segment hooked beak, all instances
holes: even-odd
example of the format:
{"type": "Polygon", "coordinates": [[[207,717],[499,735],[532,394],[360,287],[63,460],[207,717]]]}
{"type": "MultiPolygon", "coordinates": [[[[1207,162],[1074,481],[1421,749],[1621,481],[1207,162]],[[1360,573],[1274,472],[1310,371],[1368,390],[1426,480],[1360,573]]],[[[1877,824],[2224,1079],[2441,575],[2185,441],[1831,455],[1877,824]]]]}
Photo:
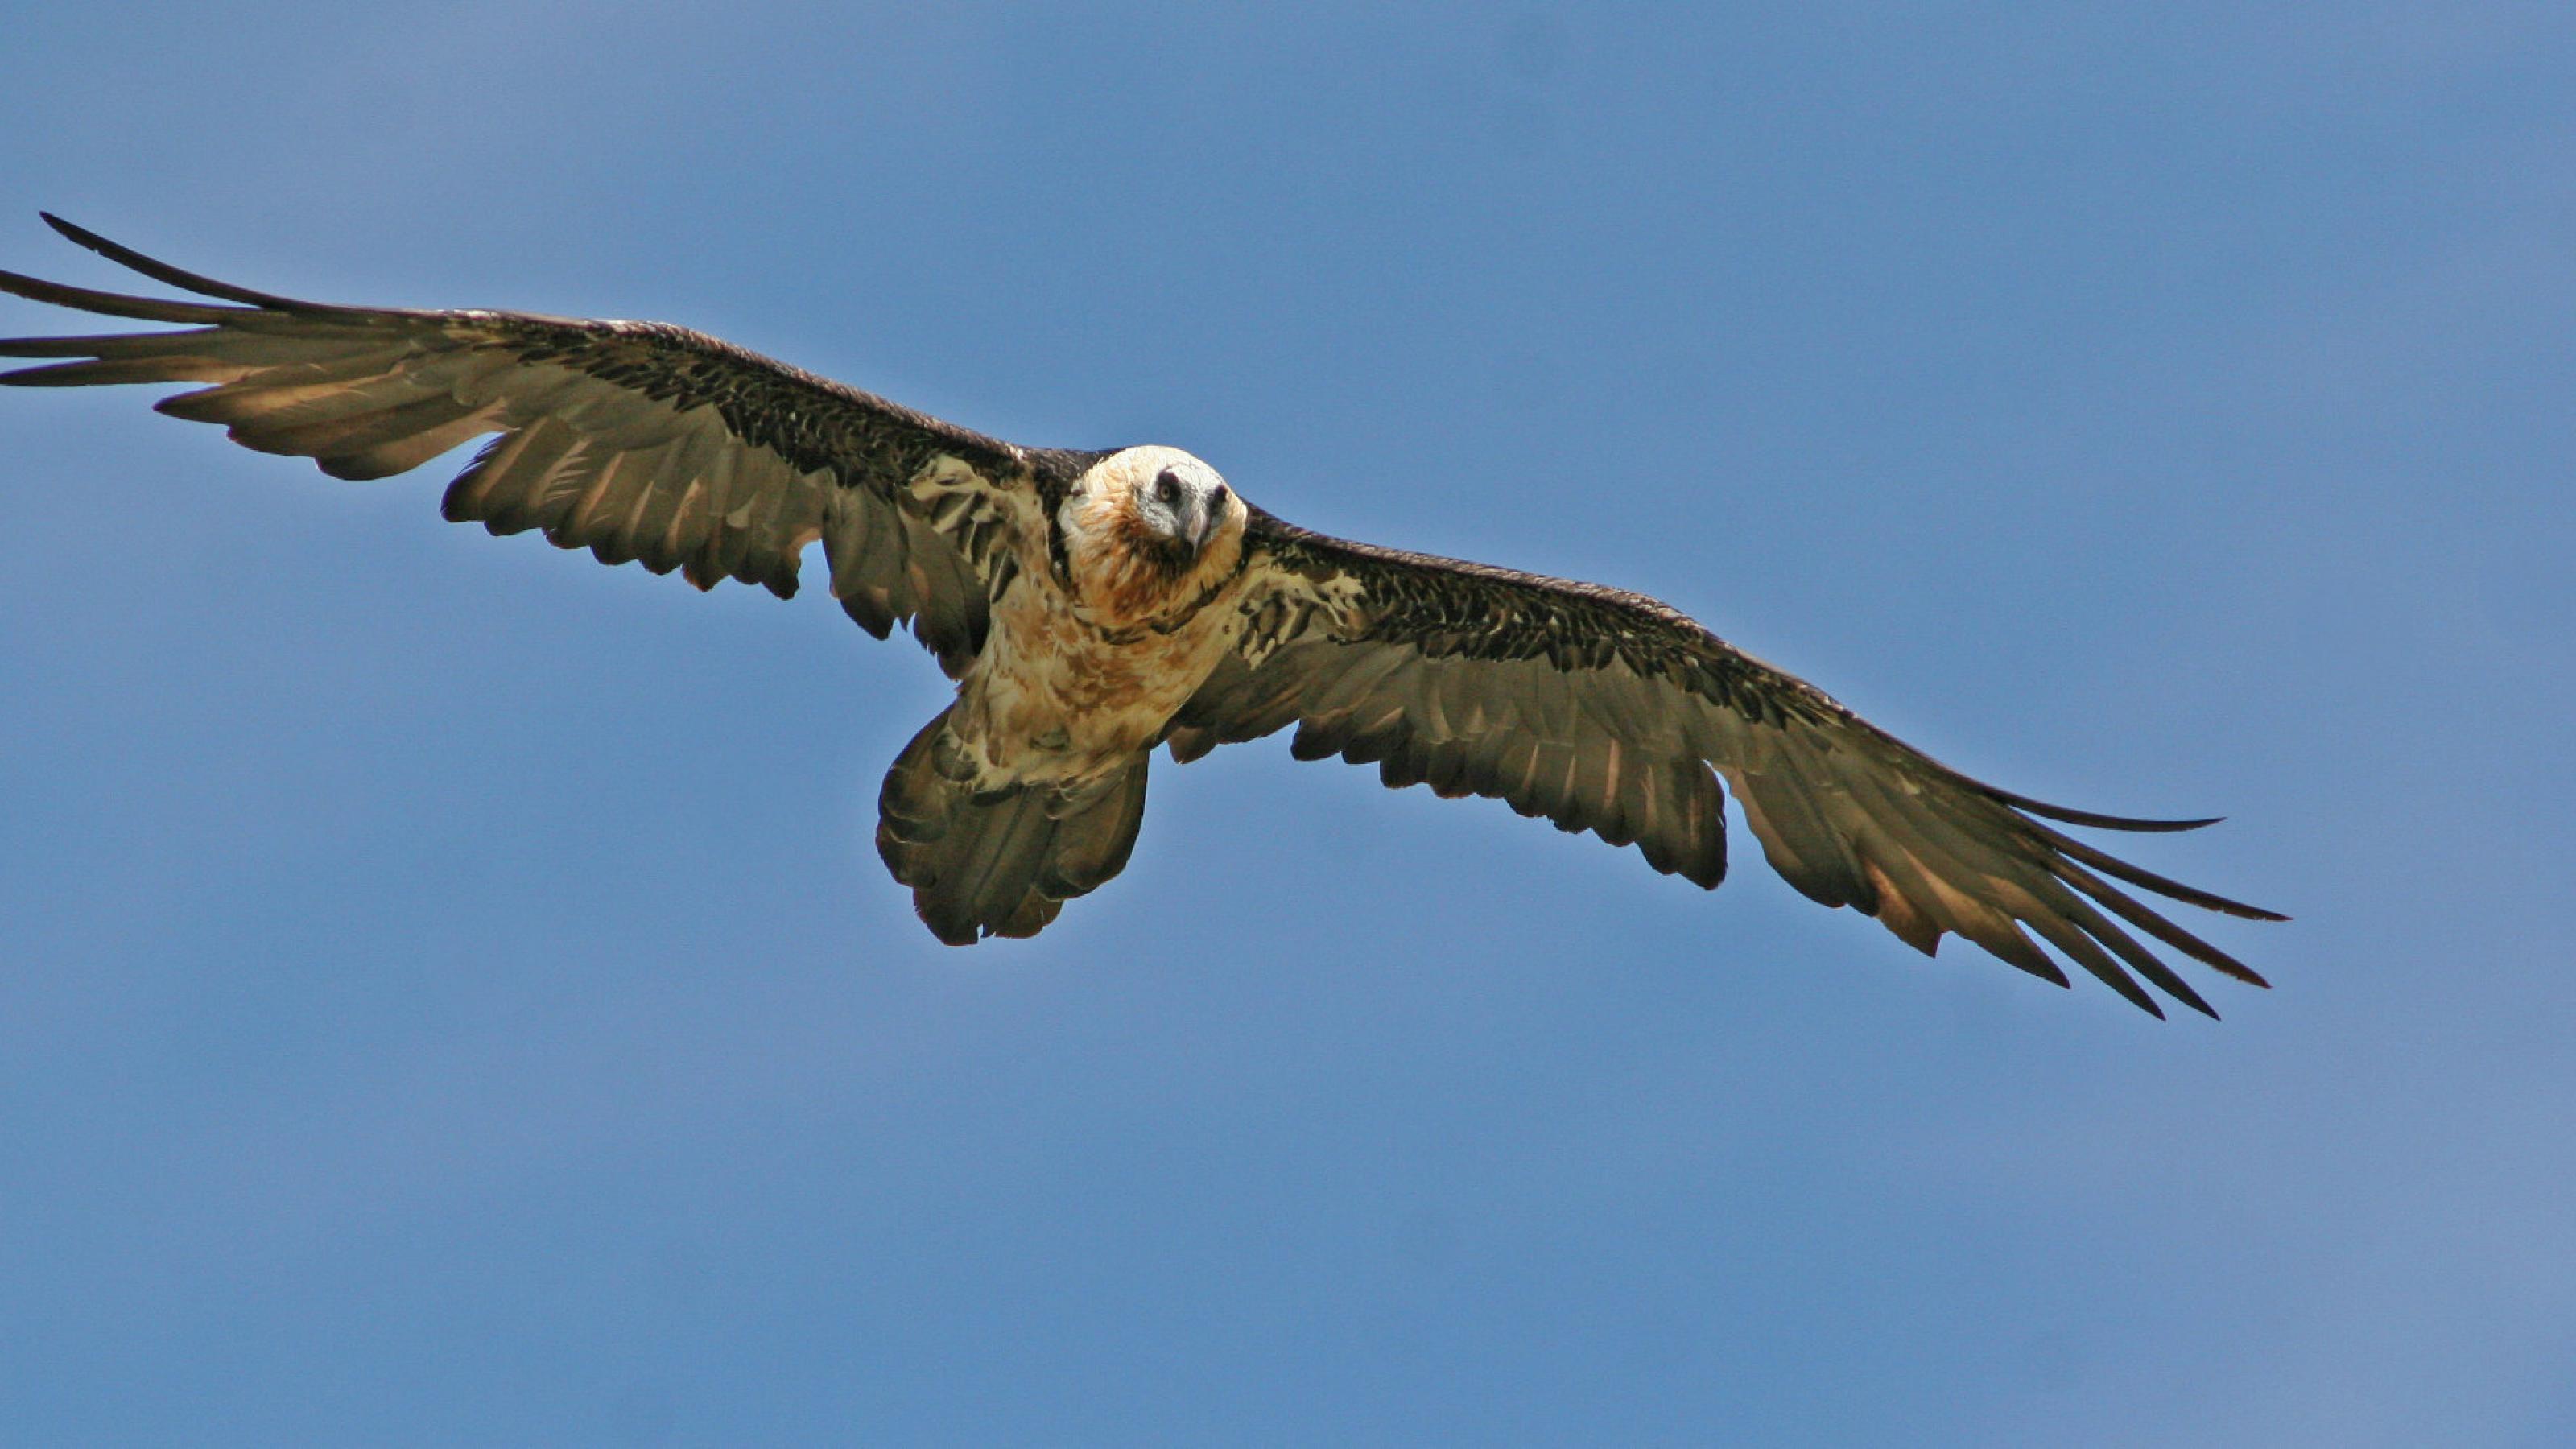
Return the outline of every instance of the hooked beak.
{"type": "Polygon", "coordinates": [[[1202,507],[1198,512],[1190,535],[1194,552],[1203,552],[1219,531],[1225,519],[1230,495],[1224,485],[1219,485],[1207,497],[1202,507]]]}

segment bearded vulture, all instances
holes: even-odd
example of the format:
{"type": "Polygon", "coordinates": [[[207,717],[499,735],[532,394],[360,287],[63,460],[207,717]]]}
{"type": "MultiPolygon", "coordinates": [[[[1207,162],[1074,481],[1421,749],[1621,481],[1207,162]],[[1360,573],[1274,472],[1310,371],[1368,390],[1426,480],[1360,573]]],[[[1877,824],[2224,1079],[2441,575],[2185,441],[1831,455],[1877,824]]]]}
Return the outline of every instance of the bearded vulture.
{"type": "Polygon", "coordinates": [[[1949,931],[2060,987],[2069,979],[2026,930],[2148,1012],[2163,1014],[2130,970],[2190,1008],[2216,1015],[2189,984],[2118,922],[2244,983],[2263,978],[2112,882],[2241,918],[2285,919],[2137,868],[2042,822],[2136,831],[2182,830],[2213,822],[2124,819],[2049,805],[1964,777],[1871,725],[1811,685],[1733,647],[1665,603],[1625,591],[1329,538],[1255,507],[1198,457],[1161,445],[1090,451],[1016,447],[677,326],[486,311],[358,308],[290,300],[181,271],[48,215],[61,235],[140,274],[216,303],[121,296],[0,271],[0,291],[182,330],[0,340],[0,357],[66,359],[0,374],[10,384],[204,383],[156,405],[264,452],[305,456],[342,480],[397,475],[480,435],[493,435],[444,493],[444,517],[682,576],[704,591],[729,578],[792,596],[806,545],[821,541],[833,597],[876,638],[904,623],[956,684],[955,698],[900,753],[882,786],[877,846],[942,942],[1030,936],[1124,867],[1139,831],[1152,747],[1182,762],[1295,725],[1291,755],[1377,765],[1386,785],[1486,797],[1639,852],[1654,869],[1713,889],[1726,871],[1722,775],[1774,868],[1808,898],[1859,910],[1928,955],[1949,931]]]}

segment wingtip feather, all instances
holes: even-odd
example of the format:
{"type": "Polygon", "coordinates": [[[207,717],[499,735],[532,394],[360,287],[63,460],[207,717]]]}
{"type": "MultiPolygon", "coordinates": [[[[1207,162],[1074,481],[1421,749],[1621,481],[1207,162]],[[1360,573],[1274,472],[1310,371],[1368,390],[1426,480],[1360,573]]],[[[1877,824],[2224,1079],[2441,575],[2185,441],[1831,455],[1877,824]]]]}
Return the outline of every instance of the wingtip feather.
{"type": "Polygon", "coordinates": [[[210,306],[202,303],[138,297],[70,286],[0,268],[0,291],[41,303],[108,315],[152,321],[203,325],[256,315],[243,309],[210,306]]]}
{"type": "Polygon", "coordinates": [[[1984,790],[1992,797],[2019,810],[2057,821],[2089,827],[2143,833],[2170,833],[2201,829],[2224,822],[2225,816],[2184,819],[2157,819],[2120,816],[2065,807],[1984,785],[1984,790]]]}
{"type": "Polygon", "coordinates": [[[321,310],[309,304],[212,279],[155,259],[48,212],[39,211],[40,217],[55,231],[72,242],[133,271],[187,291],[259,307],[302,311],[321,310]]]}

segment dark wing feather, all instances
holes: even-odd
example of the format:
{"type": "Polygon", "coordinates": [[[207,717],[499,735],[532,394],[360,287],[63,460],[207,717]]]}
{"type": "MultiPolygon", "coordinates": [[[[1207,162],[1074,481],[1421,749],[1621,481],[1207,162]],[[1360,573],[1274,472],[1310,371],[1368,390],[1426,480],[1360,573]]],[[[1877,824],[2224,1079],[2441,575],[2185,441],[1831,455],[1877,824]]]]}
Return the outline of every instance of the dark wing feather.
{"type": "Polygon", "coordinates": [[[1377,763],[1387,784],[1503,798],[1517,811],[1638,848],[1655,868],[1713,888],[1725,874],[1722,775],[1775,868],[1799,891],[1828,906],[1853,906],[1927,954],[1955,932],[2015,966],[2064,986],[2068,979],[2025,929],[2150,1013],[2163,1014],[2130,971],[2187,1006],[2210,1013],[2201,996],[2111,917],[2234,978],[2262,986],[2262,978],[2103,878],[2235,916],[2282,918],[2139,870],[2031,818],[2129,830],[2178,830],[2210,822],[2137,820],[2068,810],[1989,787],[1946,767],[1864,721],[1813,686],[1737,650],[1668,606],[1633,593],[1329,539],[1255,511],[1247,567],[1254,571],[1239,648],[1177,715],[1168,741],[1179,760],[1295,724],[1294,756],[1377,763]]]}
{"type": "Polygon", "coordinates": [[[904,621],[955,675],[981,647],[989,604],[1017,566],[1013,542],[1043,523],[1081,460],[1070,454],[1014,447],[688,330],[659,323],[574,320],[504,312],[351,308],[286,299],[187,273],[48,216],[63,235],[138,272],[229,305],[121,296],[0,272],[0,291],[95,313],[182,325],[183,331],[0,340],[0,356],[67,359],[0,375],[21,386],[185,381],[207,385],[157,405],[172,416],[222,425],[246,447],[312,457],[332,476],[362,480],[403,472],[480,434],[497,434],[447,490],[444,514],[503,534],[535,529],[560,546],[683,576],[703,590],[728,577],[792,595],[804,546],[823,541],[834,594],[857,622],[879,638],[904,621]]]}

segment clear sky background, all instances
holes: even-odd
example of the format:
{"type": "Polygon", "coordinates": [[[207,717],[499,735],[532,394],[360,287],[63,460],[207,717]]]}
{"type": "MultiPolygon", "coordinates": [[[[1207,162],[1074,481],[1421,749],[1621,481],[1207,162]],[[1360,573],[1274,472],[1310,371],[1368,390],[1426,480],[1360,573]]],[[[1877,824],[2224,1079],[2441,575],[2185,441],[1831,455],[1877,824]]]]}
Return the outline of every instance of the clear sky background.
{"type": "MultiPolygon", "coordinates": [[[[0,267],[123,285],[35,222],[39,205],[216,276],[323,299],[671,318],[1024,443],[1185,445],[1280,515],[1328,531],[1648,590],[1959,766],[2039,797],[2123,813],[2232,816],[2211,832],[2124,842],[2143,863],[2299,917],[2208,927],[2279,989],[2195,977],[2228,1020],[2153,1022],[2093,984],[2061,993],[1952,942],[1936,962],[1781,885],[1738,825],[1735,879],[1708,896],[1597,843],[1256,743],[1158,774],[1134,864],[1035,942],[943,949],[869,844],[879,775],[946,688],[918,649],[866,640],[823,598],[716,593],[436,521],[447,465],[355,486],[147,413],[148,390],[0,394],[0,1371],[0,1440],[19,1442],[1662,1442],[2384,1445],[2576,1443],[2576,992],[2569,986],[2576,434],[2576,18],[2564,4],[1337,8],[786,7],[737,4],[255,8],[10,4],[0,58],[0,267]]],[[[78,325],[12,301],[0,333],[78,325]]]]}

